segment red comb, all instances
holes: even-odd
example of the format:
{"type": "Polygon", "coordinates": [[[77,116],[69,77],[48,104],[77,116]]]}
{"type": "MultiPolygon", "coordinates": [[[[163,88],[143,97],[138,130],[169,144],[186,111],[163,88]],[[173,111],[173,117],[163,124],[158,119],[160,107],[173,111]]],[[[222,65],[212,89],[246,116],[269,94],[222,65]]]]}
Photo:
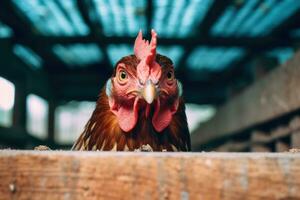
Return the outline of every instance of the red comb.
{"type": "MultiPolygon", "coordinates": [[[[137,70],[139,77],[143,80],[141,81],[146,81],[146,80],[150,74],[150,69],[150,68],[154,67],[156,68],[157,64],[155,61],[156,54],[157,40],[157,34],[152,28],[151,35],[151,42],[147,41],[148,40],[143,40],[142,31],[139,31],[139,33],[135,41],[134,48],[134,53],[137,58],[141,60],[138,66],[137,65],[137,70]]],[[[154,71],[160,70],[161,69],[156,69],[154,71]]],[[[152,72],[154,70],[152,69],[151,69],[152,72]]],[[[160,73],[156,73],[159,74],[160,76],[160,73]]]]}
{"type": "Polygon", "coordinates": [[[153,29],[151,32],[152,36],[150,45],[149,42],[149,41],[143,39],[142,33],[141,29],[135,41],[134,48],[134,52],[137,58],[141,59],[139,60],[147,59],[147,64],[149,64],[152,62],[156,55],[157,36],[156,32],[153,29]]]}

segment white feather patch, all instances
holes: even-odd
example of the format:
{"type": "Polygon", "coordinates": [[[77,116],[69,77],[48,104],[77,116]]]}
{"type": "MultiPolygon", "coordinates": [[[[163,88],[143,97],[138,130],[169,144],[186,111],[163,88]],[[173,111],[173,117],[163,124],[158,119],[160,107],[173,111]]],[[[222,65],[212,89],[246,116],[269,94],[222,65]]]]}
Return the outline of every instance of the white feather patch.
{"type": "Polygon", "coordinates": [[[178,91],[178,95],[181,96],[182,96],[183,92],[183,88],[181,82],[177,80],[178,91]]]}
{"type": "Polygon", "coordinates": [[[106,95],[110,98],[112,95],[112,83],[111,79],[108,79],[107,83],[106,81],[106,89],[105,92],[106,90],[106,95]]]}

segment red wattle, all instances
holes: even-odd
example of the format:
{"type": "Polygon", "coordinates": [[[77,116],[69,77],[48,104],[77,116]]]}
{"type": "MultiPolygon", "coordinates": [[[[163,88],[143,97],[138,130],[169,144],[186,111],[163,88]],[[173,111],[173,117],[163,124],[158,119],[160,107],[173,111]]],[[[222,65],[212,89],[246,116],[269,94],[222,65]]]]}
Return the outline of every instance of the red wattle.
{"type": "Polygon", "coordinates": [[[125,132],[128,132],[132,130],[135,126],[137,122],[138,118],[138,109],[137,102],[138,104],[138,99],[137,97],[134,101],[134,102],[133,106],[125,105],[116,106],[112,106],[111,108],[115,108],[117,109],[112,109],[112,111],[117,117],[120,128],[125,132]],[[116,108],[117,107],[119,108],[116,108]]]}
{"type": "Polygon", "coordinates": [[[154,128],[157,132],[161,132],[167,127],[168,127],[172,119],[173,114],[175,114],[177,110],[178,104],[178,100],[175,101],[173,105],[170,105],[172,106],[166,104],[162,105],[161,104],[159,99],[157,99],[154,109],[155,109],[154,114],[152,119],[152,123],[154,128]]]}

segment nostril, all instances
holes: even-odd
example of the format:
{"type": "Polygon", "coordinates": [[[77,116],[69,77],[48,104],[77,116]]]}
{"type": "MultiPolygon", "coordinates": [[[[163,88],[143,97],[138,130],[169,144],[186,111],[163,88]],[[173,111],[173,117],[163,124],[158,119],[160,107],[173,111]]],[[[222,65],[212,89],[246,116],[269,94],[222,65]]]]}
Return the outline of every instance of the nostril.
{"type": "Polygon", "coordinates": [[[156,86],[158,86],[159,82],[160,81],[155,80],[154,82],[153,80],[153,84],[156,86]]]}

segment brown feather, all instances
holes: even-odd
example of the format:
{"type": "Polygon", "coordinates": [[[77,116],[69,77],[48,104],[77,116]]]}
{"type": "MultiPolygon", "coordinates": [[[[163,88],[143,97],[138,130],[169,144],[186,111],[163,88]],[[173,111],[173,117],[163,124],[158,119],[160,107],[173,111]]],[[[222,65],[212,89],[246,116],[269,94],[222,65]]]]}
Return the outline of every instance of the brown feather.
{"type": "MultiPolygon", "coordinates": [[[[148,118],[145,117],[145,111],[143,110],[139,111],[138,121],[134,129],[127,133],[122,131],[119,126],[117,118],[110,110],[108,102],[108,98],[105,92],[105,86],[101,92],[97,102],[96,107],[90,119],[86,125],[84,131],[75,143],[72,149],[75,150],[102,150],[106,151],[113,150],[122,151],[126,150],[133,151],[139,148],[143,145],[149,144],[155,152],[164,150],[171,151],[190,151],[191,149],[189,129],[188,129],[184,103],[181,97],[177,112],[173,116],[171,123],[166,129],[159,133],[154,130],[151,121],[152,112],[148,118]]],[[[125,57],[119,61],[128,65],[133,72],[135,72],[138,61],[134,55],[125,57]]],[[[163,69],[172,65],[172,61],[166,57],[158,54],[156,58],[157,62],[161,65],[163,69]]],[[[115,71],[112,75],[115,76],[115,71]]]]}

